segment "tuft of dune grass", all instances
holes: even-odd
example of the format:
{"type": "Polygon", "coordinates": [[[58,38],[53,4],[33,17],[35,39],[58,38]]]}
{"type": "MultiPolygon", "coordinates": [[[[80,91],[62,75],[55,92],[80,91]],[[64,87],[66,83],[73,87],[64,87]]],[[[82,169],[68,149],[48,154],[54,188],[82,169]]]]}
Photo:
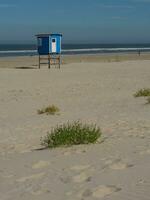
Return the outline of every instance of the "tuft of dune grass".
{"type": "Polygon", "coordinates": [[[95,143],[101,135],[101,131],[100,128],[95,125],[91,124],[84,124],[78,121],[76,121],[72,123],[68,123],[61,125],[59,125],[52,129],[45,137],[41,139],[41,143],[44,147],[49,148],[53,148],[65,146],[69,146],[83,144],[95,143]]]}
{"type": "Polygon", "coordinates": [[[39,114],[45,114],[50,115],[54,115],[60,111],[58,107],[54,105],[50,105],[50,106],[40,109],[36,112],[39,114]]]}
{"type": "Polygon", "coordinates": [[[138,90],[134,95],[134,97],[147,97],[148,96],[149,98],[150,94],[150,88],[145,88],[138,90]]]}

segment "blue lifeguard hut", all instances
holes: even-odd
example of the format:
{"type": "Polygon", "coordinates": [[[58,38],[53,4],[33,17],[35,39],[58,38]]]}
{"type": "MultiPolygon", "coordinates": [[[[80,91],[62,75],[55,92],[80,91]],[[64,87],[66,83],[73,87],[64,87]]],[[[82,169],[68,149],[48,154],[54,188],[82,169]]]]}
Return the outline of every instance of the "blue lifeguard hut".
{"type": "Polygon", "coordinates": [[[58,64],[60,69],[60,60],[61,48],[62,34],[61,34],[55,33],[57,34],[40,34],[36,35],[37,39],[37,48],[39,56],[39,69],[41,64],[41,59],[45,59],[46,58],[41,56],[47,56],[49,68],[53,64],[58,64]]]}

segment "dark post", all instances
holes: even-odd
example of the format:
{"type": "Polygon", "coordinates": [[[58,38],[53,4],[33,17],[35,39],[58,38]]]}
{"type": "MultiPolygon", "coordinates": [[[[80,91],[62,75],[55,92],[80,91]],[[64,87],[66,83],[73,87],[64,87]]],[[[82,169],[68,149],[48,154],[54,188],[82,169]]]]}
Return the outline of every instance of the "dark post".
{"type": "Polygon", "coordinates": [[[60,57],[60,53],[59,56],[59,70],[60,68],[60,61],[61,63],[60,57]]]}
{"type": "Polygon", "coordinates": [[[48,54],[48,67],[50,70],[50,54],[48,54]]]}
{"type": "Polygon", "coordinates": [[[141,53],[139,49],[138,53],[139,57],[141,53]]]}
{"type": "Polygon", "coordinates": [[[39,56],[39,70],[40,68],[40,54],[39,56]]]}

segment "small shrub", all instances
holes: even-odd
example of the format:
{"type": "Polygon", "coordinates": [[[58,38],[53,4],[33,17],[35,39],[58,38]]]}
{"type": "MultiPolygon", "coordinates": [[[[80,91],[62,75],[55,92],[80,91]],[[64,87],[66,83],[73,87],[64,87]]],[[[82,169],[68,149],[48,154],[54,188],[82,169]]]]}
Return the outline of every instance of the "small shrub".
{"type": "Polygon", "coordinates": [[[52,105],[47,107],[46,107],[37,111],[38,114],[42,114],[53,115],[59,112],[59,108],[54,105],[52,105]]]}
{"type": "Polygon", "coordinates": [[[144,96],[142,97],[150,96],[150,89],[146,88],[142,89],[141,89],[134,94],[134,97],[141,97],[144,96]]]}
{"type": "Polygon", "coordinates": [[[58,126],[57,127],[52,129],[50,133],[49,133],[42,139],[41,140],[41,144],[44,146],[49,148],[53,148],[63,146],[67,146],[83,144],[95,143],[100,136],[101,136],[101,132],[100,128],[95,125],[91,124],[92,125],[84,124],[80,123],[82,122],[76,121],[78,122],[69,123],[58,126]]]}

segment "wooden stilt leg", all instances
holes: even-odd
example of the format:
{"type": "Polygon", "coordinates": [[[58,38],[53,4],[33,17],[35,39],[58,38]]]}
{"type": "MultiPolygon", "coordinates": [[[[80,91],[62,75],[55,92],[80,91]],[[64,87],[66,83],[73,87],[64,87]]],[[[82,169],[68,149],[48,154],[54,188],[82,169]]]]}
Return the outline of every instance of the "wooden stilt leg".
{"type": "Polygon", "coordinates": [[[40,68],[40,54],[39,56],[39,70],[40,68]]]}
{"type": "Polygon", "coordinates": [[[49,64],[48,68],[50,69],[50,53],[48,56],[48,66],[49,64]]]}
{"type": "Polygon", "coordinates": [[[59,57],[59,70],[60,68],[60,64],[61,60],[60,59],[60,54],[59,57]]]}

